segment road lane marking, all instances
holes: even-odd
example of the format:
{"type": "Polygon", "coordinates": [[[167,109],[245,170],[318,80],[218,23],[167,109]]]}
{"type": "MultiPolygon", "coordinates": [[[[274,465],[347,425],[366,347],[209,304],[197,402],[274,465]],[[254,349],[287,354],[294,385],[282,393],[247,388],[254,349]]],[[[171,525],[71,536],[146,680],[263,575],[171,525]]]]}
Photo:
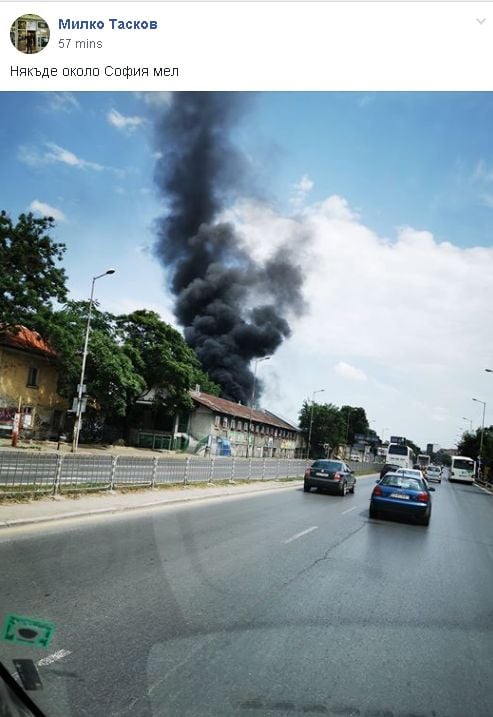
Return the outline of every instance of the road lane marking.
{"type": "Polygon", "coordinates": [[[287,544],[319,528],[317,527],[319,526],[313,526],[292,536],[288,539],[284,541],[283,540],[284,544],[287,544]]]}
{"type": "Polygon", "coordinates": [[[346,510],[341,513],[343,515],[348,513],[356,509],[357,507],[358,506],[354,506],[346,510]]]}
{"type": "Polygon", "coordinates": [[[67,656],[71,654],[71,651],[66,650],[62,649],[58,651],[39,660],[37,663],[38,666],[42,666],[49,665],[62,659],[67,656]]]}

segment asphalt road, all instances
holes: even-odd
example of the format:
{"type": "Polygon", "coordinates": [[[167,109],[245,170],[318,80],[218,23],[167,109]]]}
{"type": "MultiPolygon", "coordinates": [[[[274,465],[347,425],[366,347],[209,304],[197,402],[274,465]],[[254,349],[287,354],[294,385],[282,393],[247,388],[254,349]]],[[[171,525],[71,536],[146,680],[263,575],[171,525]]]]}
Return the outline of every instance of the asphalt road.
{"type": "Polygon", "coordinates": [[[45,658],[62,650],[71,653],[39,669],[45,690],[32,694],[51,716],[149,716],[184,717],[333,715],[375,717],[491,717],[493,709],[493,497],[474,486],[444,483],[436,486],[430,528],[400,522],[368,520],[368,501],[374,479],[366,478],[358,481],[356,494],[339,497],[293,490],[164,509],[158,512],[88,521],[84,524],[57,526],[10,537],[0,533],[3,611],[52,620],[57,625],[53,643],[44,651],[1,644],[2,659],[12,668],[11,657],[45,658]]]}

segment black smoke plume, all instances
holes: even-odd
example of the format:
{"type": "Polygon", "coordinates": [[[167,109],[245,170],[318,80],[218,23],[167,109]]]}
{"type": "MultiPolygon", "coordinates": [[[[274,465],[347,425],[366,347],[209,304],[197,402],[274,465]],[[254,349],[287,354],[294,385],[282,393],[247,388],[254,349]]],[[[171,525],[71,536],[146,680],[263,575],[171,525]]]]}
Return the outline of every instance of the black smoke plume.
{"type": "MultiPolygon", "coordinates": [[[[174,93],[168,110],[156,120],[159,157],[156,169],[156,181],[167,208],[165,216],[158,220],[158,238],[155,250],[164,267],[171,272],[171,288],[176,298],[175,315],[184,330],[185,339],[196,352],[209,376],[221,386],[223,398],[249,403],[253,385],[253,375],[249,367],[252,359],[272,354],[291,333],[286,316],[302,307],[301,289],[302,277],[300,268],[292,261],[287,247],[278,251],[263,265],[253,261],[230,223],[219,222],[218,216],[248,185],[249,171],[245,159],[232,143],[231,134],[245,113],[250,97],[237,93],[184,93],[174,93]]],[[[255,394],[260,395],[261,383],[255,394]]]]}

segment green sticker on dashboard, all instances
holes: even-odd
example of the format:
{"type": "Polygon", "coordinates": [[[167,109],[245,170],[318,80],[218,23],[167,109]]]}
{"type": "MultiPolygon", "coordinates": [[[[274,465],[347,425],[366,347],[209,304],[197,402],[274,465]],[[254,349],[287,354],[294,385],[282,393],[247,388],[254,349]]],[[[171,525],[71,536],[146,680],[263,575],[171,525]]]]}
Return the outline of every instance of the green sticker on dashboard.
{"type": "Polygon", "coordinates": [[[13,644],[33,645],[31,646],[46,648],[51,642],[55,628],[54,624],[48,621],[14,614],[8,614],[5,619],[2,631],[2,639],[13,644]]]}

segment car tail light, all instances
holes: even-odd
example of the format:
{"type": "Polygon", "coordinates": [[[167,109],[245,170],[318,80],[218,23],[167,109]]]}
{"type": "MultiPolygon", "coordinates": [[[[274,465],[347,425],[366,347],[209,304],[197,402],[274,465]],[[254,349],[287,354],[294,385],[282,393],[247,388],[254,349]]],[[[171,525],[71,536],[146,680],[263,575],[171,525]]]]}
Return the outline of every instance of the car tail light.
{"type": "Polygon", "coordinates": [[[337,472],[336,472],[333,477],[333,480],[338,481],[340,481],[341,477],[339,473],[337,472]]]}
{"type": "Polygon", "coordinates": [[[378,486],[376,486],[373,491],[373,496],[382,496],[383,494],[383,493],[382,489],[378,486]]]}
{"type": "Polygon", "coordinates": [[[417,497],[417,501],[426,503],[427,502],[429,501],[429,496],[427,492],[420,492],[417,497]]]}

